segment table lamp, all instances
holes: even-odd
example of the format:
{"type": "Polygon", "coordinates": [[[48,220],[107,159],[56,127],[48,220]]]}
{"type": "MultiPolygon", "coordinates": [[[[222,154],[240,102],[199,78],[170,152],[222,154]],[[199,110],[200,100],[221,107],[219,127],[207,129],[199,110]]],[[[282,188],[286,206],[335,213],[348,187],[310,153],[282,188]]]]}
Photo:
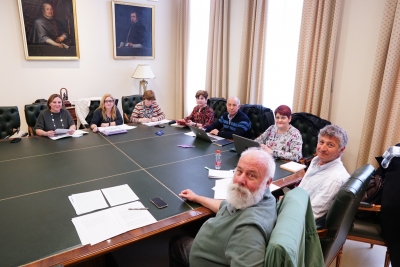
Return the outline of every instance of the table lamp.
{"type": "Polygon", "coordinates": [[[142,95],[147,89],[147,86],[148,82],[144,79],[154,79],[155,77],[155,76],[152,71],[148,64],[139,64],[135,70],[131,78],[142,79],[140,82],[140,91],[142,87],[143,89],[142,95]]]}

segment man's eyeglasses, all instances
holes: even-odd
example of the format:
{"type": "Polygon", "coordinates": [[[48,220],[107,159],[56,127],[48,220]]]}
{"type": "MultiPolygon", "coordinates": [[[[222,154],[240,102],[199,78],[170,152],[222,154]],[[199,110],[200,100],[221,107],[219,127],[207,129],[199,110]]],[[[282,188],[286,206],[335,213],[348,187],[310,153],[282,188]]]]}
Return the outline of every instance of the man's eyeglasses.
{"type": "Polygon", "coordinates": [[[104,103],[113,103],[115,101],[113,100],[104,100],[104,103]]]}

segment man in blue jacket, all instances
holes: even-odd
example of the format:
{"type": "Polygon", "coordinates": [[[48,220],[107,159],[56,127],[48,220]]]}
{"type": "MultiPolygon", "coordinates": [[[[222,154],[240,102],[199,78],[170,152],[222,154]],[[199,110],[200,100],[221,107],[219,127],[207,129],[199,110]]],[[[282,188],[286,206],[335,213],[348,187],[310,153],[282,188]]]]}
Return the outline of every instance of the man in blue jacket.
{"type": "Polygon", "coordinates": [[[204,128],[206,132],[210,132],[210,134],[216,135],[225,138],[232,139],[232,134],[252,139],[253,135],[251,129],[251,123],[247,115],[239,110],[240,106],[240,101],[237,97],[232,97],[227,100],[227,112],[222,115],[219,119],[212,124],[204,128]]]}

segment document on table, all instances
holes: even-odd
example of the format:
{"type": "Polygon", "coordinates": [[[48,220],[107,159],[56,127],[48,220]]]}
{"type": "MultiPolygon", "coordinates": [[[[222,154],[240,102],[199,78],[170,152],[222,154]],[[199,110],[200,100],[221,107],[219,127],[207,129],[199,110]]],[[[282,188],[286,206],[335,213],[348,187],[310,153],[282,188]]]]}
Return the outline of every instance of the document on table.
{"type": "MultiPolygon", "coordinates": [[[[211,133],[207,133],[208,136],[217,140],[224,140],[225,138],[210,134],[211,133]]],[[[191,131],[183,134],[194,137],[197,135],[191,131]]]]}
{"type": "Polygon", "coordinates": [[[83,245],[89,244],[93,245],[128,231],[151,224],[158,221],[152,216],[148,210],[130,210],[131,207],[132,209],[139,208],[145,208],[141,202],[134,202],[101,211],[78,217],[71,219],[77,231],[82,244],[83,245]]]}
{"type": "Polygon", "coordinates": [[[234,170],[221,170],[209,169],[208,177],[211,178],[217,178],[215,179],[222,178],[233,178],[234,174],[234,170]]]}
{"type": "Polygon", "coordinates": [[[170,122],[171,120],[164,119],[164,120],[152,122],[144,123],[141,124],[148,126],[153,126],[161,124],[164,124],[170,122]]]}
{"type": "Polygon", "coordinates": [[[102,192],[111,206],[114,206],[134,201],[139,200],[138,196],[134,193],[132,189],[126,184],[118,186],[102,189],[101,190],[102,192]]]}
{"type": "Polygon", "coordinates": [[[78,215],[79,215],[96,210],[101,209],[107,208],[109,206],[108,205],[105,200],[103,195],[100,190],[95,190],[93,191],[70,195],[69,198],[77,214],[78,215]]]}
{"type": "MultiPolygon", "coordinates": [[[[88,132],[80,130],[76,130],[74,133],[74,134],[71,135],[67,133],[61,134],[57,134],[53,137],[48,137],[53,140],[57,140],[62,138],[71,137],[80,137],[84,134],[88,134],[88,132]]],[[[56,129],[56,133],[57,131],[58,130],[64,130],[69,131],[69,129],[56,129]]]]}
{"type": "Polygon", "coordinates": [[[130,130],[138,127],[136,126],[132,126],[124,124],[115,126],[102,127],[98,127],[98,129],[100,132],[106,130],[106,129],[110,129],[111,130],[116,129],[121,130],[119,129],[130,130]]]}

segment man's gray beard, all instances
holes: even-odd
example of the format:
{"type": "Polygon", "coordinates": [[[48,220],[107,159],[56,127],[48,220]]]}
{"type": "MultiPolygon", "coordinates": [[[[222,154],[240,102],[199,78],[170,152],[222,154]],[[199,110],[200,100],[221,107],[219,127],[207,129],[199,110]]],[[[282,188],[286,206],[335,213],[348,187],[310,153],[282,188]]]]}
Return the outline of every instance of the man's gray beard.
{"type": "Polygon", "coordinates": [[[229,185],[228,191],[228,195],[226,200],[229,204],[237,209],[244,209],[250,207],[259,203],[263,197],[265,190],[264,182],[259,189],[252,193],[248,188],[241,186],[238,184],[233,184],[233,183],[229,185]]]}

